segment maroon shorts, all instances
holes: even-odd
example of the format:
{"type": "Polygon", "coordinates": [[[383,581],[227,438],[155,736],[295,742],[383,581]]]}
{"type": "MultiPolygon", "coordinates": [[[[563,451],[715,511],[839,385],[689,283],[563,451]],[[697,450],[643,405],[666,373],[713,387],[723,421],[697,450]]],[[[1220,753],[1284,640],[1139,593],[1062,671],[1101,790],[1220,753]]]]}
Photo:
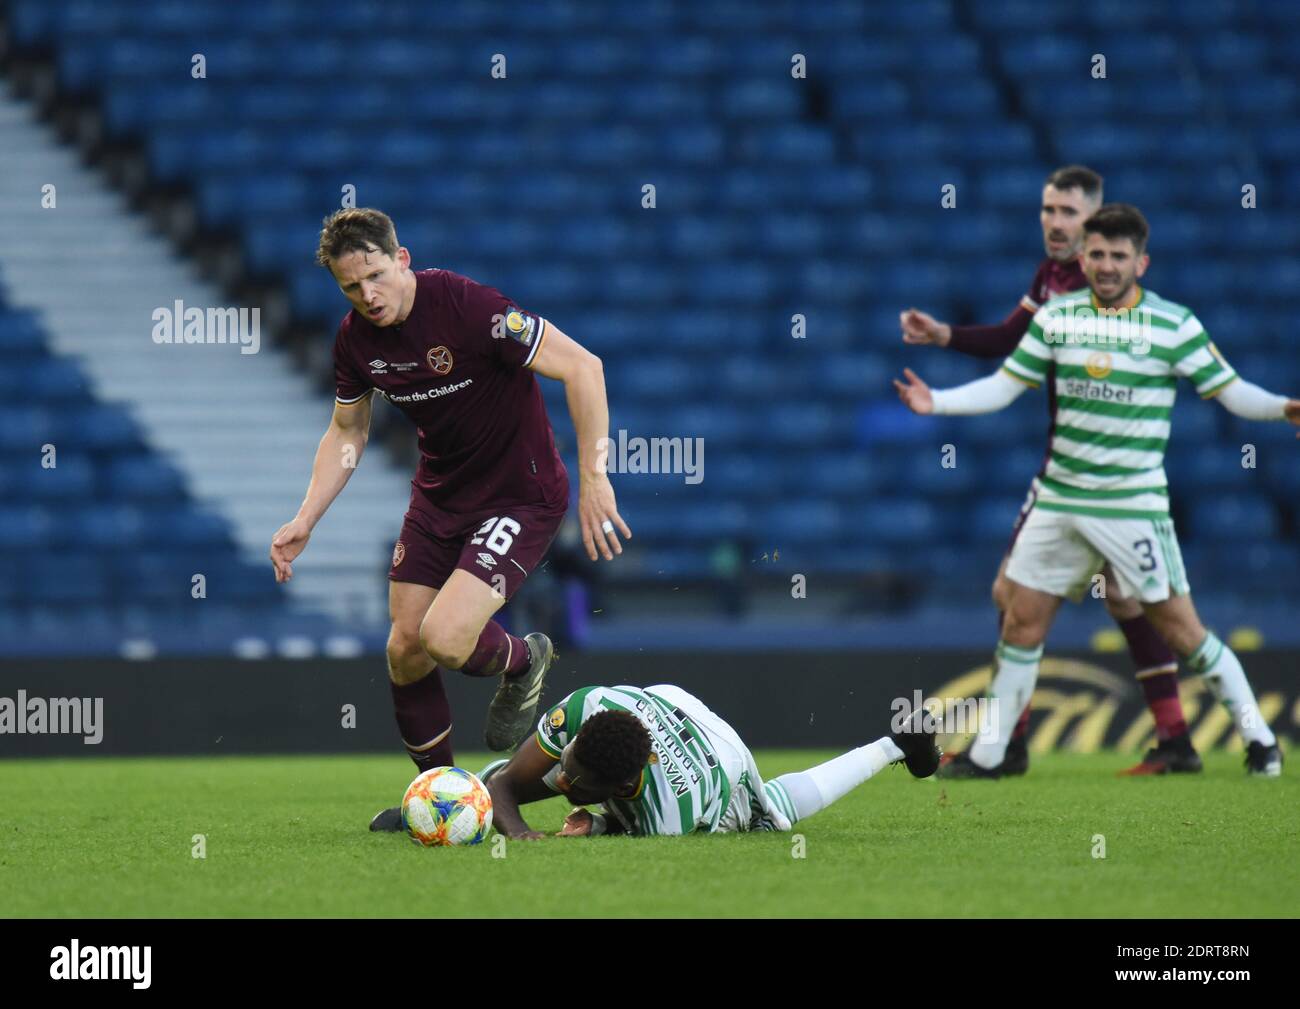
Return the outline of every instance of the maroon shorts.
{"type": "Polygon", "coordinates": [[[434,507],[419,490],[413,493],[394,552],[388,578],[393,581],[414,583],[440,589],[455,569],[462,569],[474,575],[509,600],[534,568],[540,563],[562,524],[566,508],[557,510],[543,506],[507,506],[490,513],[466,516],[463,529],[450,537],[434,535],[433,529],[445,525],[446,513],[437,516],[443,521],[434,523],[434,507]]]}
{"type": "Polygon", "coordinates": [[[1014,546],[1020,532],[1036,501],[1037,495],[1036,485],[1030,488],[1026,499],[1015,521],[1005,554],[1009,555],[1014,546]]]}

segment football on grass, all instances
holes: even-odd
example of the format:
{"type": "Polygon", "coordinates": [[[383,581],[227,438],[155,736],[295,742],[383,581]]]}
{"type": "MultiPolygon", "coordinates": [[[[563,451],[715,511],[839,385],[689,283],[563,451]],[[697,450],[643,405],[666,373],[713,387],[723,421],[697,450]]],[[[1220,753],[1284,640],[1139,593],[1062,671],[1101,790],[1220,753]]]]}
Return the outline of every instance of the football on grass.
{"type": "Polygon", "coordinates": [[[457,846],[479,844],[486,836],[492,823],[492,802],[487,788],[474,774],[456,767],[438,767],[421,773],[409,786],[402,801],[402,821],[413,840],[424,846],[457,846]]]}

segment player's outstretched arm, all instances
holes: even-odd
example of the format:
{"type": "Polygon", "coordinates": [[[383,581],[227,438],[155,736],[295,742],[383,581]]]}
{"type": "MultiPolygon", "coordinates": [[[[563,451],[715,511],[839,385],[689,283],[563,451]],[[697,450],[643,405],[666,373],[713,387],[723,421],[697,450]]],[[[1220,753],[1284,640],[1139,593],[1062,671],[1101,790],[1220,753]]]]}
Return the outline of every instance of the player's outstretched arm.
{"type": "Polygon", "coordinates": [[[1027,330],[1034,314],[1021,303],[1000,323],[992,325],[968,325],[955,327],[939,321],[922,311],[913,308],[899,314],[904,343],[944,347],[976,358],[991,359],[1005,357],[1014,351],[1027,330]]]}
{"type": "Polygon", "coordinates": [[[1300,426],[1300,400],[1271,393],[1238,377],[1212,396],[1228,411],[1245,419],[1268,421],[1284,420],[1300,426]]]}
{"type": "Polygon", "coordinates": [[[603,556],[607,561],[623,551],[617,533],[628,539],[632,533],[618,513],[613,489],[607,474],[609,418],[602,362],[548,321],[543,343],[530,367],[542,375],[564,383],[568,405],[578,442],[580,481],[578,510],[583,541],[591,561],[603,556]]]}
{"type": "Polygon", "coordinates": [[[556,793],[547,786],[544,779],[556,764],[556,760],[543,751],[534,738],[525,740],[508,764],[488,780],[488,787],[493,803],[493,824],[500,833],[513,840],[522,839],[536,840],[547,836],[541,832],[532,830],[522,817],[520,806],[525,803],[552,797],[556,793]]]}
{"type": "Polygon", "coordinates": [[[955,388],[944,390],[932,390],[909,369],[904,369],[906,383],[894,378],[893,382],[900,398],[912,411],[919,414],[954,415],[968,415],[995,412],[1006,407],[1031,386],[1013,377],[1004,370],[955,388]]]}
{"type": "Polygon", "coordinates": [[[305,548],[314,527],[346,484],[358,464],[367,442],[372,413],[372,396],[368,395],[354,404],[335,404],[332,420],[318,447],[306,496],[296,516],[277,531],[273,537],[270,554],[277,582],[286,582],[293,577],[292,562],[305,548]]]}

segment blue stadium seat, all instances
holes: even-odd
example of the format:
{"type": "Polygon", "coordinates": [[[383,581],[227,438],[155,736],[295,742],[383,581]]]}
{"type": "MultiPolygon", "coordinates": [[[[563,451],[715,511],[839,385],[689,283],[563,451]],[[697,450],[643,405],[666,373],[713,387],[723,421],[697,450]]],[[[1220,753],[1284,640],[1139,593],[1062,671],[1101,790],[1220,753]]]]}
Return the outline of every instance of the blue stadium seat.
{"type": "MultiPolygon", "coordinates": [[[[896,315],[911,303],[951,322],[997,322],[1018,303],[1042,255],[1034,216],[1045,175],[1060,162],[1085,161],[1107,176],[1107,198],[1141,205],[1153,224],[1150,288],[1192,307],[1243,375],[1279,391],[1300,385],[1290,333],[1300,290],[1300,264],[1286,211],[1300,183],[1295,5],[1203,0],[1148,5],[1102,0],[1076,10],[1024,0],[918,0],[877,17],[855,0],[684,5],[658,0],[606,9],[569,0],[540,0],[511,11],[480,4],[225,4],[12,0],[7,11],[13,40],[54,54],[61,87],[101,105],[109,142],[142,143],[154,186],[192,191],[203,228],[233,237],[254,280],[285,286],[294,329],[331,331],[347,307],[330,275],[311,263],[321,216],[354,184],[358,203],[388,209],[417,263],[463,271],[554,319],[604,359],[615,432],[706,438],[706,482],[621,474],[617,489],[638,515],[633,569],[651,578],[724,578],[738,547],[748,565],[786,539],[777,573],[805,560],[837,575],[894,574],[901,600],[986,607],[987,585],[1043,448],[1047,425],[1040,393],[986,418],[915,418],[897,402],[888,380],[910,366],[939,388],[991,373],[999,363],[903,346],[896,315]],[[209,81],[187,79],[192,51],[208,55],[209,81]],[[1259,211],[1239,209],[1243,182],[1259,186],[1259,211]],[[508,54],[508,79],[488,75],[493,53],[508,54]],[[1096,52],[1108,59],[1104,81],[1089,75],[1096,52]],[[807,79],[791,77],[793,54],[806,56],[807,79]],[[940,468],[940,450],[954,445],[958,468],[940,468]],[[656,209],[641,207],[644,184],[656,185],[656,209]],[[955,185],[956,209],[939,205],[947,184],[955,185]],[[792,316],[803,316],[804,340],[792,339],[792,316]]],[[[41,318],[0,307],[0,547],[0,578],[25,576],[50,548],[68,553],[91,587],[110,584],[124,601],[120,626],[214,641],[282,593],[237,557],[228,523],[195,507],[175,466],[149,449],[128,410],[99,402],[80,362],[50,354],[41,318]],[[189,598],[190,567],[209,577],[205,606],[189,598]],[[60,446],[59,472],[37,469],[43,444],[60,446]]],[[[1266,545],[1294,546],[1297,483],[1292,429],[1236,420],[1180,384],[1168,462],[1176,514],[1226,593],[1263,576],[1266,545]],[[1240,445],[1257,446],[1258,470],[1240,469],[1240,445]],[[1229,569],[1234,548],[1249,554],[1239,573],[1229,569]]],[[[65,588],[46,576],[31,607],[42,633],[62,632],[65,588]]],[[[542,383],[567,457],[574,438],[560,385],[542,383]]],[[[119,626],[87,607],[86,626],[119,626]]]]}
{"type": "Polygon", "coordinates": [[[1279,526],[1277,510],[1269,500],[1261,495],[1234,494],[1196,501],[1189,506],[1191,532],[1199,539],[1212,540],[1268,540],[1277,536],[1279,526]]]}
{"type": "Polygon", "coordinates": [[[930,502],[921,498],[893,497],[879,497],[863,504],[859,512],[858,526],[866,543],[914,545],[930,542],[941,535],[946,537],[952,530],[941,529],[937,508],[930,502]]]}
{"type": "Polygon", "coordinates": [[[81,603],[99,601],[107,597],[111,589],[111,579],[105,563],[93,554],[68,551],[58,551],[44,558],[41,563],[29,567],[26,582],[26,599],[33,604],[58,603],[81,603]]]}

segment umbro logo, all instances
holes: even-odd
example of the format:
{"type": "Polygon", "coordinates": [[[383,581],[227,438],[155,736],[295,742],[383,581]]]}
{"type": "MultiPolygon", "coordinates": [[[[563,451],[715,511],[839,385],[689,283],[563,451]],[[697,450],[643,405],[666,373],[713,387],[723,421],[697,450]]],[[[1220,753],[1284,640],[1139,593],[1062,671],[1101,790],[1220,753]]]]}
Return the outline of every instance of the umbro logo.
{"type": "Polygon", "coordinates": [[[385,373],[388,366],[387,362],[380,359],[376,359],[368,363],[372,370],[372,374],[381,374],[385,373]]]}
{"type": "Polygon", "coordinates": [[[489,570],[495,567],[497,562],[495,557],[488,553],[484,552],[480,552],[477,556],[477,563],[484,568],[489,570]]]}

